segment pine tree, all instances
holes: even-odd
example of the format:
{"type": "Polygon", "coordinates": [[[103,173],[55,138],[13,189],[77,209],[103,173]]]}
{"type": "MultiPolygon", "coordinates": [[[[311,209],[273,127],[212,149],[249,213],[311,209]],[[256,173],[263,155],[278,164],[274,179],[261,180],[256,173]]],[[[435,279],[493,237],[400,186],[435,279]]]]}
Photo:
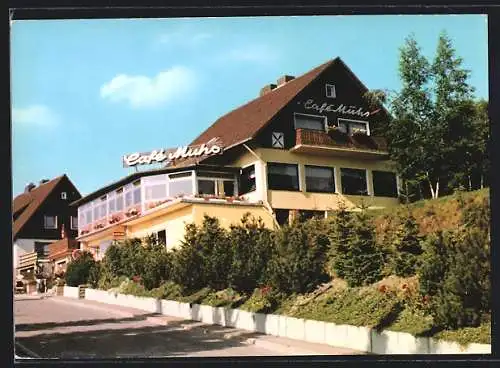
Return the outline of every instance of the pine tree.
{"type": "Polygon", "coordinates": [[[394,269],[396,275],[402,277],[413,276],[418,268],[420,254],[422,254],[422,248],[420,244],[419,230],[418,225],[409,208],[407,208],[406,216],[403,217],[394,237],[393,244],[396,251],[394,262],[395,262],[394,269]]]}
{"type": "Polygon", "coordinates": [[[344,258],[344,278],[351,287],[371,284],[377,281],[382,277],[383,261],[383,257],[382,253],[376,244],[375,237],[375,229],[373,224],[365,209],[363,209],[355,214],[352,224],[353,224],[348,237],[348,248],[347,257],[344,258]]]}
{"type": "Polygon", "coordinates": [[[350,256],[349,240],[352,224],[352,214],[348,211],[344,202],[340,201],[332,223],[331,230],[329,236],[330,245],[329,256],[330,262],[334,272],[337,276],[342,278],[345,277],[346,272],[347,262],[350,256]]]}

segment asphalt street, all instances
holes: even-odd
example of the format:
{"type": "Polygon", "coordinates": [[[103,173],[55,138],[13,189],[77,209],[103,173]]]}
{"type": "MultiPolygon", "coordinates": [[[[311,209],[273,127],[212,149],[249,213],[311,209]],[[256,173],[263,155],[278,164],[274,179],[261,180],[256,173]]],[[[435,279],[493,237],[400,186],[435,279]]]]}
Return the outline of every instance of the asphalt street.
{"type": "Polygon", "coordinates": [[[16,354],[21,357],[77,359],[78,358],[126,358],[198,356],[249,356],[314,355],[352,354],[352,351],[322,346],[311,349],[315,345],[297,342],[290,343],[288,339],[266,336],[236,329],[208,325],[193,321],[182,320],[178,318],[154,315],[147,312],[102,304],[74,300],[58,297],[39,298],[39,297],[22,296],[14,298],[16,354]]]}

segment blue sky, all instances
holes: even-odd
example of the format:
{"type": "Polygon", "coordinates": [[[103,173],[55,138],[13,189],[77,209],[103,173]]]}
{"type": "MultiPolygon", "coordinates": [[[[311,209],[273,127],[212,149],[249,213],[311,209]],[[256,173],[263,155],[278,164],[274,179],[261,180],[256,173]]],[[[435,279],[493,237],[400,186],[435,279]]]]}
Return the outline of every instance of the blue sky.
{"type": "Polygon", "coordinates": [[[121,155],[187,144],[222,115],[256,97],[261,87],[274,81],[283,74],[299,75],[339,55],[368,88],[398,89],[398,49],[413,31],[425,56],[433,58],[440,31],[446,30],[466,68],[471,70],[470,84],[476,87],[476,97],[488,98],[487,17],[479,15],[419,16],[389,16],[339,16],[157,19],[16,21],[11,24],[11,52],[13,195],[19,194],[27,183],[67,174],[83,196],[131,172],[122,167],[121,155]]]}

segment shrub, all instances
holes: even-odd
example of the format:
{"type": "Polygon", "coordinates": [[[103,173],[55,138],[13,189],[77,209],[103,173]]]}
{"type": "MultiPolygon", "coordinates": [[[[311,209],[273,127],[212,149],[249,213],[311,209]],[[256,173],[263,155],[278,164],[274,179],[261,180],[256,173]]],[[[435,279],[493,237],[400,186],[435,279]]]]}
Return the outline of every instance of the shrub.
{"type": "Polygon", "coordinates": [[[173,269],[172,280],[182,286],[185,292],[197,290],[203,287],[207,286],[216,290],[222,290],[228,286],[228,278],[231,267],[231,255],[228,236],[226,231],[221,227],[217,218],[211,217],[205,215],[202,226],[198,227],[194,224],[187,224],[184,238],[179,249],[174,252],[173,261],[173,269]]]}
{"type": "Polygon", "coordinates": [[[408,209],[408,213],[403,217],[399,226],[396,231],[393,242],[396,252],[394,256],[394,271],[397,276],[406,277],[414,275],[418,269],[419,255],[423,252],[420,243],[419,230],[417,222],[408,209]]]}
{"type": "Polygon", "coordinates": [[[229,234],[229,240],[231,248],[232,260],[231,268],[229,274],[229,285],[235,290],[240,292],[249,293],[264,282],[265,278],[265,270],[270,258],[272,242],[271,231],[265,227],[261,219],[251,218],[249,212],[243,216],[240,224],[231,226],[229,234]]]}
{"type": "Polygon", "coordinates": [[[280,303],[284,299],[284,295],[268,287],[264,287],[260,288],[256,288],[251,296],[239,307],[243,310],[256,313],[270,313],[276,310],[280,303]]]}
{"type": "Polygon", "coordinates": [[[329,253],[330,265],[336,275],[341,278],[345,276],[348,259],[349,251],[348,243],[352,226],[352,213],[347,211],[347,208],[343,202],[339,202],[339,208],[336,212],[331,223],[331,230],[329,236],[330,247],[329,248],[329,253]]]}
{"type": "Polygon", "coordinates": [[[312,230],[317,220],[310,220],[304,223],[295,222],[290,226],[285,226],[273,234],[274,244],[272,254],[267,271],[269,284],[278,291],[289,294],[307,292],[328,279],[325,266],[326,260],[326,252],[329,246],[328,237],[324,234],[315,234],[312,230]]]}
{"type": "Polygon", "coordinates": [[[171,281],[167,281],[158,287],[151,290],[150,293],[151,296],[160,299],[170,299],[175,300],[182,296],[182,288],[178,285],[171,281]]]}
{"type": "Polygon", "coordinates": [[[68,286],[76,286],[89,283],[90,278],[91,280],[91,275],[95,275],[96,262],[90,252],[83,252],[79,257],[70,263],[68,265],[66,273],[66,282],[68,286]]]}
{"type": "Polygon", "coordinates": [[[358,286],[371,284],[381,279],[383,267],[383,256],[375,241],[375,229],[370,217],[369,218],[364,208],[355,214],[347,237],[347,244],[339,248],[341,253],[338,257],[342,260],[342,273],[349,286],[358,286]]]}

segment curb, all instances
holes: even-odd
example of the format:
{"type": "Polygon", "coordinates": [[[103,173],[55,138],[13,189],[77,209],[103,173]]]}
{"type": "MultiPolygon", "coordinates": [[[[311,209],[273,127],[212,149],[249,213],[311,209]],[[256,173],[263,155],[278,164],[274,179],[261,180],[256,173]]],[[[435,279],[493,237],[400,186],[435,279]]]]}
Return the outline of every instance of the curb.
{"type": "Polygon", "coordinates": [[[279,353],[282,353],[288,355],[329,355],[321,352],[299,349],[298,349],[290,345],[262,340],[258,338],[250,338],[245,341],[245,344],[252,345],[264,349],[279,353]]]}
{"type": "Polygon", "coordinates": [[[127,312],[118,310],[112,308],[104,307],[93,305],[81,303],[77,302],[79,301],[74,301],[59,299],[52,298],[49,300],[54,301],[60,303],[67,304],[84,308],[92,309],[116,314],[125,318],[131,318],[141,314],[139,313],[135,314],[131,312],[127,312]]]}

